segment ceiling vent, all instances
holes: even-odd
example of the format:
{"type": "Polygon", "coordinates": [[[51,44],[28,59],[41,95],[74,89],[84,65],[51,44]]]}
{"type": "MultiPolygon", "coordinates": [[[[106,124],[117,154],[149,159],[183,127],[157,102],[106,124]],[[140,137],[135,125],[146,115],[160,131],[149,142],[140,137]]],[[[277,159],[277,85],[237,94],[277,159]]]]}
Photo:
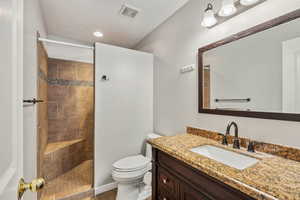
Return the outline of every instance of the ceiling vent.
{"type": "Polygon", "coordinates": [[[135,18],[139,12],[140,10],[132,6],[125,4],[124,4],[121,9],[120,12],[121,15],[124,16],[132,18],[135,18]]]}

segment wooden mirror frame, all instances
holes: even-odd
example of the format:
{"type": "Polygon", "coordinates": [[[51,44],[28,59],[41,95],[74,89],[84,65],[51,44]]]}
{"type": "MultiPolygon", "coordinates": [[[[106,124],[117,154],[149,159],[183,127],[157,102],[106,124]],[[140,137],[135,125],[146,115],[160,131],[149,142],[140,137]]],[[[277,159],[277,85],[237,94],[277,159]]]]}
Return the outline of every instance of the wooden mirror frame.
{"type": "Polygon", "coordinates": [[[198,86],[199,98],[198,102],[199,108],[198,112],[203,113],[221,115],[225,115],[245,117],[254,118],[273,119],[277,120],[294,121],[300,121],[300,114],[292,113],[283,113],[269,112],[247,111],[226,110],[216,109],[210,109],[204,108],[203,103],[203,67],[204,69],[203,62],[203,54],[207,51],[226,44],[246,37],[263,31],[274,27],[287,22],[300,18],[300,9],[299,9],[292,12],[276,18],[258,25],[246,30],[233,35],[221,40],[208,45],[198,49],[198,86]]]}

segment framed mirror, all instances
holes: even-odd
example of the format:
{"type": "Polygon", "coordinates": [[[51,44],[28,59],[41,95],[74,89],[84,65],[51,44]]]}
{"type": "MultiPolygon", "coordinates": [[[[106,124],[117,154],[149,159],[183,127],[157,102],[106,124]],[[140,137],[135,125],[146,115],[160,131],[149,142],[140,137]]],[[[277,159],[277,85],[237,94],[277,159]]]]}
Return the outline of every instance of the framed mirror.
{"type": "Polygon", "coordinates": [[[300,9],[236,34],[199,49],[199,113],[203,113],[249,117],[283,120],[294,121],[300,121],[300,9]]]}

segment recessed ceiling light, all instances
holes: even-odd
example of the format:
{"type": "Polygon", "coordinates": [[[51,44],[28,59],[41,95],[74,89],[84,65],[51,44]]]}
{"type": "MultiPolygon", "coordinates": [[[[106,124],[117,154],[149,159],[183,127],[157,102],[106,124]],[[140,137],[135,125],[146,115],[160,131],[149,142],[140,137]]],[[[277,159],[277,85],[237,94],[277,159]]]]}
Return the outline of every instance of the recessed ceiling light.
{"type": "Polygon", "coordinates": [[[103,33],[98,31],[97,31],[92,34],[96,37],[100,37],[98,38],[103,37],[103,33]]]}

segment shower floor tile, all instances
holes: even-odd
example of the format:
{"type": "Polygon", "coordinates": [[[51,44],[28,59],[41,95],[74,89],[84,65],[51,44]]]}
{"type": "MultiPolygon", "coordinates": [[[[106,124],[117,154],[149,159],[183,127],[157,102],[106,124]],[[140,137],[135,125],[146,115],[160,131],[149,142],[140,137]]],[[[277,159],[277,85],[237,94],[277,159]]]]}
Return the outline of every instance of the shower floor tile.
{"type": "Polygon", "coordinates": [[[93,192],[89,192],[92,188],[92,184],[91,186],[92,180],[91,174],[92,166],[92,161],[88,160],[79,165],[68,172],[48,182],[42,192],[40,200],[55,200],[64,199],[70,197],[79,193],[86,192],[87,192],[87,196],[86,197],[91,195],[89,194],[93,192]]]}

